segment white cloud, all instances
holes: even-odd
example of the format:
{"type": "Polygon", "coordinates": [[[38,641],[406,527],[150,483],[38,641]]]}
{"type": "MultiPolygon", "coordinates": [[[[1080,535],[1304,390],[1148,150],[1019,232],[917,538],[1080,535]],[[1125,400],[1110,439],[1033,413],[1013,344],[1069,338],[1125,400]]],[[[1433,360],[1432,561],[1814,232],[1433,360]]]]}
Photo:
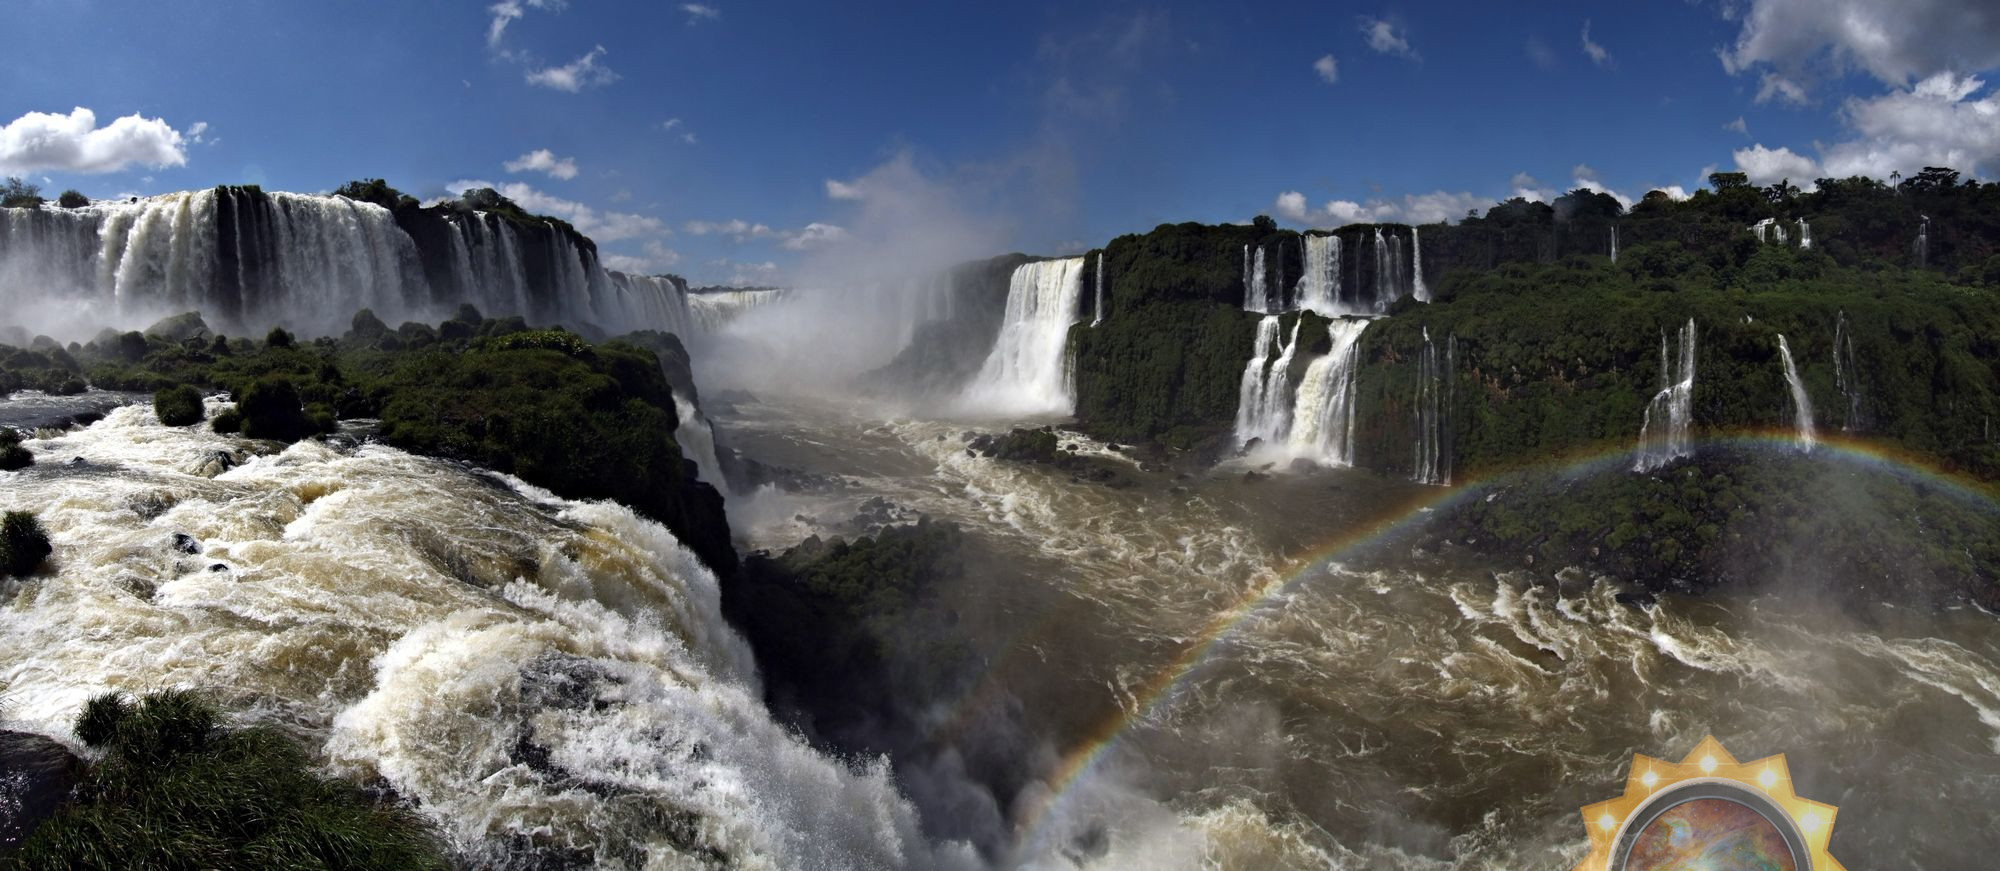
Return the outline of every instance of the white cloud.
{"type": "Polygon", "coordinates": [[[520,173],[526,171],[542,172],[556,179],[567,180],[577,176],[578,170],[572,157],[557,158],[549,149],[537,149],[505,163],[503,168],[510,173],[520,173]]]}
{"type": "Polygon", "coordinates": [[[1318,209],[1310,208],[1303,194],[1296,191],[1282,192],[1275,200],[1274,209],[1280,217],[1295,223],[1321,228],[1329,228],[1356,223],[1409,223],[1420,224],[1455,221],[1463,218],[1469,210],[1482,209],[1492,203],[1489,198],[1465,192],[1453,193],[1440,190],[1425,194],[1406,195],[1396,199],[1374,199],[1364,202],[1333,200],[1318,209]]]}
{"type": "Polygon", "coordinates": [[[866,196],[859,182],[850,183],[828,178],[825,182],[826,191],[829,198],[837,200],[860,200],[866,196]]]}
{"type": "Polygon", "coordinates": [[[677,117],[669,119],[661,124],[661,130],[670,131],[681,130],[679,137],[684,143],[692,145],[697,143],[697,136],[693,131],[685,129],[684,121],[677,117]]]}
{"type": "Polygon", "coordinates": [[[1883,178],[1895,171],[1907,175],[1926,166],[1946,166],[1969,172],[2000,169],[2000,91],[1990,91],[1981,99],[1973,96],[1986,87],[1982,79],[1943,72],[1924,79],[1908,90],[1898,90],[1877,98],[1848,100],[1840,113],[1845,123],[1860,137],[1824,148],[1824,165],[1829,176],[1842,177],[1859,174],[1883,178]]]}
{"type": "Polygon", "coordinates": [[[1763,186],[1787,179],[1800,186],[1810,185],[1819,175],[1819,166],[1809,157],[1793,152],[1788,148],[1771,149],[1757,143],[1750,148],[1735,150],[1732,154],[1737,170],[1746,174],[1752,184],[1763,186]]]}
{"type": "Polygon", "coordinates": [[[503,0],[488,8],[492,16],[489,23],[486,40],[489,50],[503,53],[500,47],[506,30],[510,23],[523,17],[526,7],[559,12],[566,5],[564,0],[503,0]]]}
{"type": "Polygon", "coordinates": [[[189,127],[184,135],[195,143],[199,144],[204,142],[204,135],[209,127],[208,123],[204,121],[197,121],[189,127]]]}
{"type": "Polygon", "coordinates": [[[556,217],[568,221],[580,232],[598,242],[612,242],[629,239],[670,235],[672,231],[659,219],[635,214],[596,210],[582,203],[544,194],[524,183],[514,182],[497,185],[485,180],[457,180],[446,186],[448,190],[457,193],[476,188],[493,188],[528,212],[556,217]]]}
{"type": "Polygon", "coordinates": [[[1594,63],[1601,67],[1609,65],[1611,61],[1610,53],[1601,45],[1593,41],[1590,35],[1591,23],[1587,18],[1584,23],[1581,36],[1582,46],[1584,51],[1594,63]]]}
{"type": "Polygon", "coordinates": [[[1761,104],[1771,101],[1774,97],[1785,103],[1797,106],[1801,106],[1810,102],[1810,97],[1803,85],[1792,79],[1775,72],[1767,72],[1761,77],[1760,87],[1754,102],[1761,104]]]}
{"type": "Polygon", "coordinates": [[[1509,182],[1513,190],[1512,196],[1521,198],[1533,202],[1550,202],[1555,198],[1556,194],[1553,190],[1548,188],[1531,175],[1525,172],[1517,172],[1509,182]]]}
{"type": "Polygon", "coordinates": [[[1747,129],[1747,124],[1744,118],[1740,116],[1738,118],[1723,125],[1722,129],[1740,134],[1746,137],[1750,135],[1747,129]]]}
{"type": "Polygon", "coordinates": [[[603,46],[599,45],[568,65],[528,71],[526,78],[529,83],[572,93],[580,92],[585,87],[607,85],[620,77],[613,71],[597,62],[608,52],[603,46]]]}
{"type": "Polygon", "coordinates": [[[148,119],[136,114],[118,118],[108,125],[98,128],[94,112],[78,106],[67,115],[37,112],[27,113],[0,128],[0,171],[16,173],[55,171],[83,173],[116,172],[136,163],[156,167],[180,166],[186,163],[183,137],[162,119],[148,119]]]}
{"type": "Polygon", "coordinates": [[[1419,56],[1411,47],[1405,34],[1398,32],[1396,27],[1390,21],[1363,17],[1360,22],[1360,30],[1366,37],[1370,48],[1379,53],[1400,56],[1420,61],[1419,56]]]}
{"type": "Polygon", "coordinates": [[[663,130],[671,131],[683,125],[683,120],[677,117],[671,118],[663,122],[661,126],[663,130]]]}
{"type": "Polygon", "coordinates": [[[1530,34],[1525,41],[1524,51],[1531,61],[1538,67],[1545,70],[1553,70],[1561,64],[1554,51],[1537,35],[1530,34]]]}
{"type": "Polygon", "coordinates": [[[1632,198],[1609,188],[1602,184],[1595,170],[1584,163],[1573,168],[1573,188],[1579,188],[1611,196],[1623,207],[1629,209],[1635,202],[1632,198]]]}
{"type": "Polygon", "coordinates": [[[658,241],[648,241],[643,246],[644,255],[613,254],[603,254],[602,261],[606,268],[631,274],[653,274],[669,269],[680,262],[681,255],[658,241]]]}
{"type": "Polygon", "coordinates": [[[818,222],[812,222],[800,230],[786,235],[783,247],[792,250],[808,250],[845,240],[847,236],[845,229],[836,225],[818,222]]]}
{"type": "Polygon", "coordinates": [[[680,7],[688,16],[688,24],[692,26],[705,20],[714,20],[720,17],[720,10],[712,6],[699,3],[684,3],[680,7]]]}
{"type": "Polygon", "coordinates": [[[1748,0],[1749,8],[1741,17],[1742,26],[1734,45],[1719,52],[1725,70],[1735,75],[1762,64],[1774,67],[1792,87],[1816,69],[1826,75],[1859,68],[1891,87],[1906,87],[1914,79],[1925,79],[1939,72],[1983,70],[2000,66],[2000,18],[1990,0],[1748,0]]]}
{"type": "Polygon", "coordinates": [[[1315,61],[1312,66],[1315,72],[1321,80],[1330,85],[1337,83],[1338,79],[1338,63],[1332,54],[1327,54],[1315,61]]]}
{"type": "Polygon", "coordinates": [[[682,226],[684,231],[697,236],[704,236],[712,234],[732,237],[736,242],[773,237],[778,232],[763,223],[751,223],[741,219],[732,219],[727,221],[715,222],[694,220],[688,221],[682,226]]]}

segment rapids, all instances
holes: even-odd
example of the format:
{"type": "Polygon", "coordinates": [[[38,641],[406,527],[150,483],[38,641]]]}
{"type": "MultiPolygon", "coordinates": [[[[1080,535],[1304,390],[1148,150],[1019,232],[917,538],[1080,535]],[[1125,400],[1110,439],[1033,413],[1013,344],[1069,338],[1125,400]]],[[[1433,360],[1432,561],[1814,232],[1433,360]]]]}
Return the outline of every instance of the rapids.
{"type": "Polygon", "coordinates": [[[243,440],[159,425],[147,406],[122,407],[92,426],[28,440],[38,465],[0,476],[0,507],[36,511],[54,541],[53,571],[0,585],[0,688],[6,725],[70,740],[69,726],[87,696],[108,690],[205,689],[241,718],[278,723],[302,737],[330,770],[364,781],[380,779],[437,821],[462,861],[476,866],[593,857],[609,867],[697,867],[719,858],[746,868],[948,867],[970,865],[966,848],[923,841],[915,812],[878,761],[841,762],[816,753],[767,714],[750,651],[720,617],[716,579],[663,528],[613,504],[565,501],[514,479],[373,445],[299,443],[275,454],[243,440]]]}
{"type": "MultiPolygon", "coordinates": [[[[963,524],[982,556],[970,579],[945,593],[989,663],[976,688],[944,717],[981,719],[996,694],[1018,703],[1031,735],[1019,760],[1041,780],[1013,797],[1012,851],[1001,863],[1042,868],[1372,867],[1569,869],[1583,854],[1581,805],[1619,794],[1632,752],[1676,757],[1711,732],[1742,759],[1786,752],[1801,795],[1841,806],[1832,848],[1849,867],[1974,867],[1987,860],[1992,808],[2000,801],[2000,621],[1970,608],[1922,615],[1886,604],[1858,616],[1816,607],[1808,578],[1759,597],[1666,598],[1641,608],[1618,602],[1615,580],[1494,563],[1453,547],[1424,551],[1402,534],[1375,535],[1385,518],[1421,518],[1437,490],[1345,467],[1252,481],[1232,474],[1141,474],[1138,487],[1117,489],[1072,481],[1062,472],[971,455],[958,424],[881,419],[855,408],[767,398],[721,417],[736,447],[758,460],[835,476],[836,486],[735,516],[747,546],[782,547],[808,534],[847,533],[841,522],[872,497],[963,524]]],[[[1100,457],[1123,454],[1072,433],[1064,440],[1100,457]]]]}

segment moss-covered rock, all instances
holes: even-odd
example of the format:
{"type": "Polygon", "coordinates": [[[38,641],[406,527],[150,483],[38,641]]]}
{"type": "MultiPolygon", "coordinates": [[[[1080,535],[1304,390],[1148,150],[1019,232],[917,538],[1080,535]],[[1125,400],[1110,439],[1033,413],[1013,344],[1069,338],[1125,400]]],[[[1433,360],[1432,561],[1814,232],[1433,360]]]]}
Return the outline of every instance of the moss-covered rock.
{"type": "Polygon", "coordinates": [[[176,385],[156,392],[153,403],[154,409],[162,424],[169,426],[186,426],[201,422],[205,416],[202,395],[196,388],[186,385],[176,385]]]}

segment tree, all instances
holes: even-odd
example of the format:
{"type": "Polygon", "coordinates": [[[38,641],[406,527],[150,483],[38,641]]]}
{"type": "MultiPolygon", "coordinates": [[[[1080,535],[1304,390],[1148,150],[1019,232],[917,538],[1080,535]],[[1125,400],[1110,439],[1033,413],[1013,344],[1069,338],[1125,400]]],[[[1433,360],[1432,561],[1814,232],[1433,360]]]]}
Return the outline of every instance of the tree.
{"type": "Polygon", "coordinates": [[[1718,195],[1734,189],[1748,187],[1749,181],[1746,173],[1738,172],[1713,172],[1708,177],[1708,182],[1718,195]]]}
{"type": "Polygon", "coordinates": [[[81,208],[90,205],[90,199],[75,189],[69,189],[62,192],[59,196],[57,202],[60,207],[67,209],[81,208]]]}
{"type": "Polygon", "coordinates": [[[6,178],[4,184],[0,184],[0,207],[18,208],[16,207],[35,208],[43,204],[44,200],[40,195],[38,186],[26,183],[19,177],[10,176],[6,178]]]}

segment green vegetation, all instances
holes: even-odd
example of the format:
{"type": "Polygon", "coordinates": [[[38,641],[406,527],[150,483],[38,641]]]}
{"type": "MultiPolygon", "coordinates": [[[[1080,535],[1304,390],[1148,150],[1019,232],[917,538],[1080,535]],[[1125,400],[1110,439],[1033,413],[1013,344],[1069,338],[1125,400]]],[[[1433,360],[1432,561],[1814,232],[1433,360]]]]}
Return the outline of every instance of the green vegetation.
{"type": "Polygon", "coordinates": [[[77,190],[71,189],[66,189],[59,196],[57,202],[60,207],[67,209],[83,208],[91,204],[89,198],[77,190]]]}
{"type": "Polygon", "coordinates": [[[53,552],[48,537],[33,513],[23,511],[7,511],[0,519],[0,573],[23,578],[32,573],[53,552]]]}
{"type": "Polygon", "coordinates": [[[12,471],[25,468],[34,464],[34,454],[20,444],[21,438],[18,432],[10,427],[0,426],[0,471],[12,471]]]}
{"type": "Polygon", "coordinates": [[[0,207],[13,208],[39,208],[45,201],[40,195],[39,186],[24,182],[21,178],[10,176],[0,183],[0,207]]]}
{"type": "Polygon", "coordinates": [[[753,646],[773,704],[794,705],[813,713],[818,732],[847,738],[849,750],[878,749],[884,733],[912,729],[914,712],[898,705],[920,708],[960,671],[968,652],[945,628],[952,618],[938,610],[934,590],[963,573],[964,535],[956,526],[922,521],[914,525],[892,526],[854,541],[813,537],[778,556],[760,552],[747,558],[737,579],[722,586],[724,614],[753,646]]]}
{"type": "Polygon", "coordinates": [[[54,395],[72,395],[84,392],[88,387],[82,375],[83,367],[69,351],[44,338],[36,342],[34,348],[14,348],[0,345],[0,396],[21,389],[39,390],[54,395]]]}
{"type": "Polygon", "coordinates": [[[1797,453],[1781,446],[1709,446],[1692,458],[1653,475],[1628,474],[1622,459],[1589,475],[1565,471],[1532,471],[1502,477],[1488,486],[1497,497],[1462,500],[1435,521],[1432,532],[1504,559],[1532,559],[1544,567],[1579,566],[1632,582],[1651,592],[1700,592],[1717,587],[1798,586],[1814,596],[1864,598],[1917,604],[1974,601],[1990,609],[2000,608],[2000,508],[1986,498],[1931,481],[1913,480],[1871,467],[1797,453]]]}
{"type": "Polygon", "coordinates": [[[186,426],[201,422],[206,417],[201,394],[196,388],[183,384],[164,388],[156,392],[154,398],[154,409],[161,422],[168,426],[186,426]]]}
{"type": "Polygon", "coordinates": [[[7,862],[22,869],[112,868],[448,868],[441,845],[421,817],[404,805],[375,800],[352,785],[315,775],[310,760],[289,737],[268,726],[229,729],[214,708],[189,692],[169,690],[148,695],[133,703],[116,694],[91,698],[75,724],[76,737],[104,755],[88,771],[70,803],[36,828],[7,862]]]}

